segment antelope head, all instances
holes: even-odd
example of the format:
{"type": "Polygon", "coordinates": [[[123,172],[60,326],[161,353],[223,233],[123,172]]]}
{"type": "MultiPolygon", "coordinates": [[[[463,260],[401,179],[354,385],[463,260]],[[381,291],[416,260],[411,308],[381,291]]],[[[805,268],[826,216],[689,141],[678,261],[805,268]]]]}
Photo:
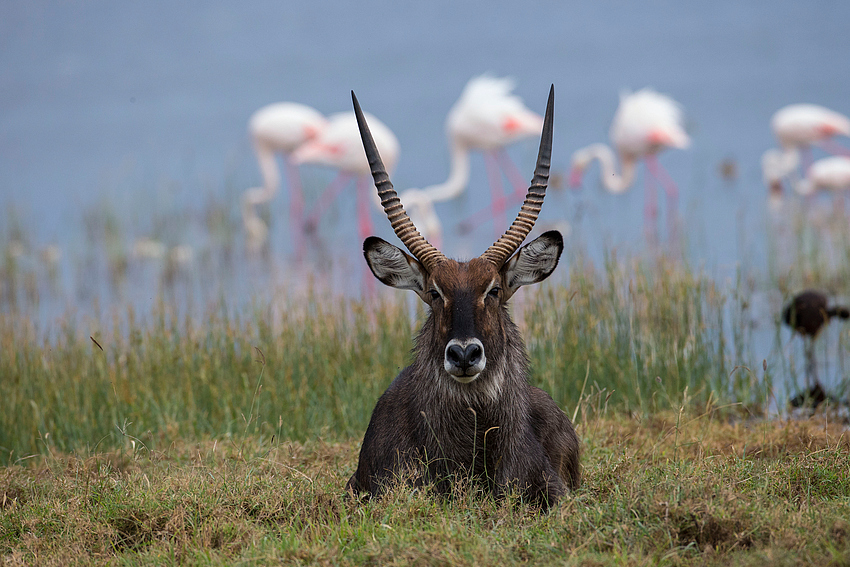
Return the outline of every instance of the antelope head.
{"type": "Polygon", "coordinates": [[[535,173],[520,211],[508,230],[479,257],[463,262],[449,259],[422,237],[406,213],[383,165],[356,97],[352,96],[362,140],[383,208],[395,232],[410,254],[378,237],[368,237],[364,243],[364,255],[373,274],[387,286],[412,290],[430,307],[430,314],[417,340],[418,354],[441,368],[458,383],[470,384],[492,367],[503,368],[511,346],[519,345],[518,356],[524,357],[518,333],[507,312],[506,302],[521,286],[541,282],[554,271],[563,248],[562,235],[556,231],[547,232],[525,246],[520,246],[533,227],[541,209],[548,181],[551,154],[554,90],[552,86],[549,96],[535,173]]]}

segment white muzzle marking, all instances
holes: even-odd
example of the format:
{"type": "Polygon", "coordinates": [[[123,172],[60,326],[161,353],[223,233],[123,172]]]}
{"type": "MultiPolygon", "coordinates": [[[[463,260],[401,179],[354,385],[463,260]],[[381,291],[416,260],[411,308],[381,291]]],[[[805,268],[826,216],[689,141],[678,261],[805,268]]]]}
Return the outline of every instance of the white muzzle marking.
{"type": "Polygon", "coordinates": [[[476,379],[486,366],[486,358],[483,345],[478,338],[462,339],[451,339],[444,350],[444,370],[457,381],[464,384],[469,383],[476,379]]]}

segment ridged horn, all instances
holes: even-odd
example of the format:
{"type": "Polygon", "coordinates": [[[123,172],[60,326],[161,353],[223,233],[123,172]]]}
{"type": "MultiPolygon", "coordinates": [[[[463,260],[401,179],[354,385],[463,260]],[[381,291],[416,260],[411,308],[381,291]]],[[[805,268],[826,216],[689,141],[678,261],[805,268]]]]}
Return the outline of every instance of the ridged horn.
{"type": "Polygon", "coordinates": [[[420,234],[406,212],[392,184],[386,171],[356,96],[352,90],[352,100],[361,138],[368,161],[373,179],[385,213],[390,222],[395,233],[412,255],[430,272],[447,258],[420,234]]]}
{"type": "Polygon", "coordinates": [[[548,182],[551,159],[553,124],[554,100],[554,84],[550,89],[536,166],[533,178],[522,206],[516,218],[506,232],[480,256],[500,268],[521,245],[532,229],[539,215],[543,202],[548,182]]]}

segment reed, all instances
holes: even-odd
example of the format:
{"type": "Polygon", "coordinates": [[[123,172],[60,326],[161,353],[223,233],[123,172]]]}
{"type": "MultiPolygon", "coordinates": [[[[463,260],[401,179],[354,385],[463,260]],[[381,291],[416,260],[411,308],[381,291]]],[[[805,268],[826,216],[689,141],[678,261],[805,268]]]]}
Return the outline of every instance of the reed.
{"type": "MultiPolygon", "coordinates": [[[[32,320],[16,312],[0,314],[0,434],[0,458],[5,463],[53,448],[64,451],[119,447],[129,434],[154,447],[177,438],[227,437],[249,434],[305,441],[320,436],[341,441],[362,434],[376,399],[400,369],[409,362],[413,327],[403,294],[390,291],[370,301],[308,293],[303,299],[272,303],[255,300],[247,310],[236,310],[222,300],[199,315],[187,314],[163,294],[150,314],[141,317],[131,308],[115,310],[98,320],[81,321],[71,313],[50,329],[40,329],[32,320]]],[[[568,279],[521,298],[515,306],[531,358],[533,382],[545,388],[564,409],[576,408],[584,397],[604,392],[605,403],[618,410],[640,414],[679,409],[684,395],[695,405],[741,402],[761,413],[767,404],[771,380],[749,356],[747,337],[728,337],[729,297],[708,278],[667,260],[623,262],[611,255],[600,274],[588,263],[574,262],[568,279]]]]}

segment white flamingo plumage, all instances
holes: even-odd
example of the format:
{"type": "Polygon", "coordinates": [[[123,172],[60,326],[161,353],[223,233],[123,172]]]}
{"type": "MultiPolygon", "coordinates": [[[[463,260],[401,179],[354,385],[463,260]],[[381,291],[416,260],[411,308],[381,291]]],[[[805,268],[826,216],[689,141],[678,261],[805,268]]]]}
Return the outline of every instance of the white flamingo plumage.
{"type": "MultiPolygon", "coordinates": [[[[328,117],[326,126],[316,137],[300,146],[292,155],[293,163],[302,164],[310,163],[335,168],[341,173],[325,190],[308,221],[308,226],[316,226],[319,217],[348,183],[352,176],[356,177],[358,230],[361,241],[372,234],[372,228],[368,204],[370,200],[382,211],[372,180],[369,166],[361,140],[354,112],[346,112],[332,115],[328,117]]],[[[397,138],[387,126],[371,114],[364,114],[387,171],[391,173],[398,160],[400,149],[397,138]]]]}
{"type": "Polygon", "coordinates": [[[837,194],[842,191],[850,190],[850,156],[832,156],[817,160],[808,168],[805,178],[795,184],[795,190],[801,195],[805,196],[810,195],[819,190],[833,191],[837,194]]]}
{"type": "MultiPolygon", "coordinates": [[[[573,154],[570,184],[574,187],[580,186],[583,173],[593,160],[599,160],[601,169],[601,180],[604,187],[612,193],[619,194],[629,189],[634,182],[638,160],[645,160],[650,174],[663,185],[667,194],[668,222],[673,223],[678,190],[674,182],[657,161],[657,153],[668,148],[684,149],[690,146],[690,138],[684,130],[682,109],[676,101],[649,88],[645,88],[636,92],[622,94],[608,134],[619,156],[622,172],[616,173],[616,158],[613,150],[605,144],[597,143],[578,150],[573,154]]],[[[645,219],[654,226],[657,215],[657,202],[653,185],[647,182],[645,213],[645,219]]]]}
{"type": "MultiPolygon", "coordinates": [[[[837,210],[843,210],[846,197],[850,192],[850,156],[831,156],[814,161],[808,168],[805,176],[801,179],[796,175],[796,170],[787,176],[794,191],[800,196],[809,197],[820,191],[827,191],[832,192],[835,200],[835,206],[837,210]]],[[[772,190],[770,194],[770,205],[775,208],[781,205],[782,199],[782,191],[772,190]]]]}
{"type": "Polygon", "coordinates": [[[850,136],[850,118],[842,114],[821,106],[812,104],[792,104],[782,108],[775,113],[771,120],[771,127],[782,148],[796,148],[801,149],[810,145],[823,143],[838,135],[850,136]]]}
{"type": "Polygon", "coordinates": [[[399,197],[405,209],[412,221],[424,238],[437,248],[442,247],[442,224],[437,214],[434,206],[435,200],[428,195],[423,190],[415,188],[410,188],[402,192],[399,197]]]}
{"type": "Polygon", "coordinates": [[[282,156],[288,180],[290,199],[290,222],[299,255],[303,220],[303,193],[297,168],[290,156],[297,147],[317,136],[326,126],[327,121],[322,114],[309,106],[292,102],[281,102],[265,106],[256,111],[249,120],[249,129],[263,180],[263,186],[248,189],[243,197],[242,214],[250,246],[256,248],[266,240],[268,230],[265,224],[256,213],[254,206],[271,201],[279,189],[281,181],[276,159],[276,153],[282,156]]]}
{"type": "Polygon", "coordinates": [[[819,105],[809,104],[792,104],[779,109],[771,118],[771,128],[781,147],[768,150],[762,155],[762,168],[764,181],[775,199],[782,195],[782,181],[792,175],[802,163],[804,167],[812,166],[810,147],[816,144],[829,153],[843,155],[850,155],[850,150],[833,142],[832,138],[839,135],[850,136],[850,118],[842,114],[819,105]]]}
{"type": "Polygon", "coordinates": [[[484,154],[493,200],[491,207],[476,215],[471,221],[480,217],[485,220],[504,214],[505,197],[499,167],[515,187],[515,193],[521,197],[525,194],[527,184],[508,157],[505,148],[519,140],[540,135],[543,123],[543,117],[527,108],[519,97],[512,93],[516,82],[510,78],[499,78],[484,74],[469,80],[458,99],[449,111],[446,121],[446,133],[449,144],[451,165],[448,177],[444,182],[421,189],[412,189],[402,193],[400,197],[411,217],[418,217],[417,226],[429,226],[432,231],[428,239],[439,238],[442,229],[433,209],[433,203],[454,199],[467,188],[470,176],[470,152],[479,151],[484,154]],[[409,202],[412,209],[407,209],[409,202]]]}

